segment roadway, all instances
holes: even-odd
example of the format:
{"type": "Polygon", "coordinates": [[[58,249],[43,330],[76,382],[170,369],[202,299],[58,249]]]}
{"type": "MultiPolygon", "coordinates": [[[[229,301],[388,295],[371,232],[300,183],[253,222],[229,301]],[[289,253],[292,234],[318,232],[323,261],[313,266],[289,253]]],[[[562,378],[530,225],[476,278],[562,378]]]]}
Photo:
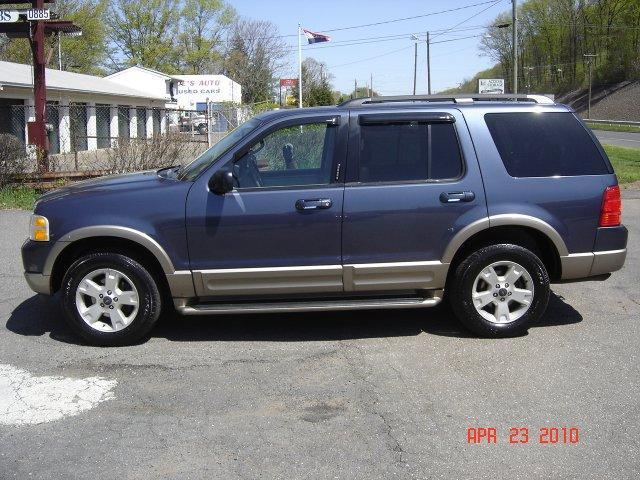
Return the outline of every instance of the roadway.
{"type": "Polygon", "coordinates": [[[599,130],[592,130],[601,143],[604,144],[626,147],[640,148],[640,133],[622,132],[599,130]]]}
{"type": "Polygon", "coordinates": [[[0,452],[0,479],[121,479],[372,478],[637,478],[640,470],[640,304],[638,294],[640,275],[640,190],[624,190],[624,220],[630,230],[629,253],[625,267],[607,280],[554,285],[549,307],[541,322],[522,337],[492,340],[473,338],[455,321],[447,308],[210,317],[166,316],[145,343],[125,348],[96,348],[81,343],[64,324],[57,300],[33,294],[23,280],[19,249],[26,233],[29,211],[0,211],[0,263],[0,452]],[[542,444],[541,427],[578,427],[579,442],[542,444]],[[467,427],[496,427],[496,443],[479,445],[467,444],[467,427]],[[528,441],[520,435],[510,444],[511,427],[529,427],[528,441]]]}

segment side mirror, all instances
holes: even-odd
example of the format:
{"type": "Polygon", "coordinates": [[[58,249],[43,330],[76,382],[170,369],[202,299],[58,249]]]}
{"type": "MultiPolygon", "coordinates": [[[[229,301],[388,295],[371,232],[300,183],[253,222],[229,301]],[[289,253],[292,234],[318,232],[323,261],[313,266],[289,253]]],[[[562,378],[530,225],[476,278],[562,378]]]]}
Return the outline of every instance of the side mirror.
{"type": "Polygon", "coordinates": [[[222,168],[215,172],[208,182],[209,190],[218,195],[224,195],[232,191],[234,187],[234,179],[232,171],[231,171],[226,168],[222,168]]]}

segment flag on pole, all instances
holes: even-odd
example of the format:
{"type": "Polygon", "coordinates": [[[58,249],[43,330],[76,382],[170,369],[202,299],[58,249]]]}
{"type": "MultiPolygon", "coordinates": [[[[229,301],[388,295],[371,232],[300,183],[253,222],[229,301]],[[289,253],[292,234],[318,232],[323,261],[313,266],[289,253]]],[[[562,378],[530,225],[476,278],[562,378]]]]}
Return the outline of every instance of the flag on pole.
{"type": "Polygon", "coordinates": [[[328,42],[332,39],[327,35],[317,33],[304,29],[302,29],[303,32],[307,39],[309,44],[320,43],[324,42],[328,42]]]}

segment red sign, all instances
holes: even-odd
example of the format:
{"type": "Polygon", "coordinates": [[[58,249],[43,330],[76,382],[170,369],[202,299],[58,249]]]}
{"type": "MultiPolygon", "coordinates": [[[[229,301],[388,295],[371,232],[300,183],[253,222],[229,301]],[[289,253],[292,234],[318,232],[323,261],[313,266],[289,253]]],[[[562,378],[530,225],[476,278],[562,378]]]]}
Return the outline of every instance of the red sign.
{"type": "Polygon", "coordinates": [[[280,79],[280,87],[293,87],[297,85],[297,79],[295,78],[290,79],[292,78],[286,79],[280,79]]]}

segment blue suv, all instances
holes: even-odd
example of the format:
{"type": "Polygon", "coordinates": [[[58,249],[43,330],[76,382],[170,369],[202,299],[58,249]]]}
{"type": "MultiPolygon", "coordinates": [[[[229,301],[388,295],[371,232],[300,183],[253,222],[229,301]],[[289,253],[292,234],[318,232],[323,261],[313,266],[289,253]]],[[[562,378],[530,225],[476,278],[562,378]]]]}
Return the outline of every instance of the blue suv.
{"type": "Polygon", "coordinates": [[[335,107],[272,111],[251,118],[188,165],[85,181],[45,194],[36,204],[28,239],[21,248],[26,280],[34,291],[45,294],[59,292],[67,322],[78,334],[96,345],[120,345],[138,341],[150,331],[162,311],[172,307],[183,315],[427,307],[438,305],[446,295],[454,313],[467,328],[482,336],[508,336],[524,331],[545,313],[552,282],[608,275],[622,267],[626,255],[627,229],[621,225],[621,202],[616,176],[599,142],[571,109],[541,96],[469,96],[381,97],[351,100],[335,107]]]}

